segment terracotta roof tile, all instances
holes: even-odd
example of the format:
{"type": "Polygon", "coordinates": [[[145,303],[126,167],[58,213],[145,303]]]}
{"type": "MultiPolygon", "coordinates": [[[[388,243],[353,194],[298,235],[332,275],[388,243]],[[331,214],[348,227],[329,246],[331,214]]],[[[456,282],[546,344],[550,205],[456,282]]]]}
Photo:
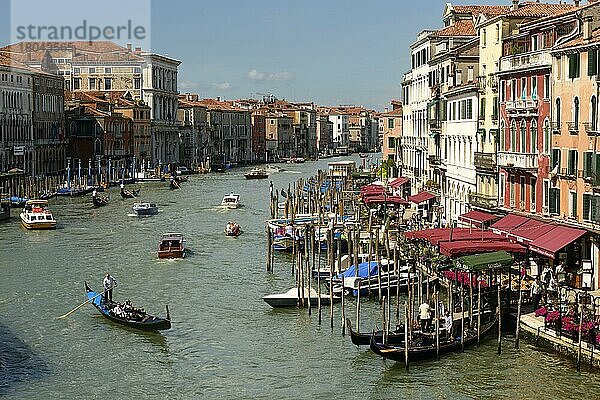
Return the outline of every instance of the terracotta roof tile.
{"type": "Polygon", "coordinates": [[[506,13],[505,16],[520,17],[542,18],[544,17],[555,16],[566,13],[578,8],[578,7],[572,4],[554,4],[531,2],[526,2],[521,4],[517,10],[506,13]]]}
{"type": "Polygon", "coordinates": [[[439,30],[434,33],[433,32],[433,36],[475,36],[476,34],[474,24],[472,20],[460,20],[449,26],[439,30]]]}
{"type": "Polygon", "coordinates": [[[380,116],[386,117],[387,116],[403,116],[403,112],[402,108],[397,108],[399,109],[392,110],[385,113],[381,113],[380,116]]]}
{"type": "Polygon", "coordinates": [[[562,44],[555,49],[557,50],[561,50],[586,44],[591,44],[600,43],[600,27],[592,32],[590,39],[584,42],[583,35],[579,35],[569,41],[562,44]]]}
{"type": "Polygon", "coordinates": [[[510,6],[489,6],[473,5],[469,5],[463,6],[457,5],[452,7],[455,13],[466,14],[471,14],[477,17],[480,13],[490,17],[501,15],[506,13],[510,10],[510,6]]]}
{"type": "Polygon", "coordinates": [[[126,48],[109,41],[73,41],[63,42],[42,41],[38,42],[20,42],[6,46],[0,50],[9,51],[21,62],[38,62],[42,60],[47,51],[54,51],[64,50],[72,52],[72,58],[73,62],[106,61],[144,61],[143,57],[131,52],[126,48]]]}

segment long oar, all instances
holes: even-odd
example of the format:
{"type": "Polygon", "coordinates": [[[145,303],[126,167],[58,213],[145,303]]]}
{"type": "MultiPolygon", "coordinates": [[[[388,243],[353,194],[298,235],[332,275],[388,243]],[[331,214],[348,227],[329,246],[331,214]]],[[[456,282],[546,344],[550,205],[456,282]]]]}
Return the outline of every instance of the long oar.
{"type": "Polygon", "coordinates": [[[67,313],[58,317],[57,319],[63,319],[67,317],[71,314],[76,311],[80,308],[87,304],[96,298],[104,294],[108,289],[107,289],[102,292],[94,296],[83,303],[79,305],[67,313]]]}

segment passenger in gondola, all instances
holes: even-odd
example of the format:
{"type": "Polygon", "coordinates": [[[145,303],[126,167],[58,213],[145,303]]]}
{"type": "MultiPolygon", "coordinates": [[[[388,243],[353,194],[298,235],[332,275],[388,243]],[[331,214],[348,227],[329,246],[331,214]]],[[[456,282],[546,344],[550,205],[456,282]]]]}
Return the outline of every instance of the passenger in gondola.
{"type": "Polygon", "coordinates": [[[421,328],[421,332],[425,332],[429,329],[429,325],[431,317],[430,308],[429,304],[425,301],[419,307],[419,313],[421,328]]]}
{"type": "Polygon", "coordinates": [[[452,334],[453,319],[450,313],[450,311],[446,311],[445,315],[444,316],[444,323],[443,327],[449,340],[452,337],[453,333],[452,334]]]}
{"type": "Polygon", "coordinates": [[[116,279],[107,272],[105,275],[103,282],[103,286],[105,290],[104,297],[104,302],[107,303],[112,303],[112,296],[113,288],[117,286],[117,282],[116,279]]]}

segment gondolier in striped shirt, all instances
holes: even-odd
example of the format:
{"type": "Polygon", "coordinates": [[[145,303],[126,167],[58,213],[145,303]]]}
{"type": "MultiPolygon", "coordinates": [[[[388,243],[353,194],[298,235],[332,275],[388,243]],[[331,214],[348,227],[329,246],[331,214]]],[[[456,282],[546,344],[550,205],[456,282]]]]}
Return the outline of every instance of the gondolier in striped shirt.
{"type": "Polygon", "coordinates": [[[105,303],[111,303],[112,301],[112,296],[113,288],[116,287],[117,283],[116,279],[107,272],[104,277],[103,284],[105,290],[104,299],[105,303]]]}

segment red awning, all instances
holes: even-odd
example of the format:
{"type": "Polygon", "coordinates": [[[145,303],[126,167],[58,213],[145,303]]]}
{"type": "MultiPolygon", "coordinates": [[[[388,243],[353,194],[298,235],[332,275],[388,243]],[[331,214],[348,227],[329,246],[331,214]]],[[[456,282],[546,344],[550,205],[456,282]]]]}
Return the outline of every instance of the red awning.
{"type": "Polygon", "coordinates": [[[409,196],[409,200],[416,204],[419,204],[423,202],[431,200],[436,198],[436,196],[426,191],[421,191],[421,192],[413,196],[409,196]]]}
{"type": "Polygon", "coordinates": [[[386,190],[385,189],[383,186],[379,185],[370,184],[364,186],[360,188],[361,193],[371,193],[373,192],[382,193],[386,190]]]}
{"type": "MultiPolygon", "coordinates": [[[[485,240],[490,241],[506,241],[506,238],[500,235],[487,230],[482,231],[477,229],[463,228],[454,228],[452,231],[452,241],[468,240],[473,242],[485,240]]],[[[428,229],[417,231],[406,232],[404,235],[406,239],[424,239],[435,245],[439,244],[441,242],[450,242],[450,228],[437,228],[435,229],[428,229]]]]}
{"type": "Polygon", "coordinates": [[[519,244],[506,241],[455,241],[451,242],[444,242],[440,243],[440,253],[450,257],[453,257],[466,254],[474,254],[504,250],[505,251],[513,253],[522,253],[526,252],[526,248],[519,244]]]}
{"type": "Polygon", "coordinates": [[[530,250],[542,255],[552,258],[554,258],[557,251],[558,251],[587,233],[585,230],[578,229],[562,226],[556,226],[554,229],[535,239],[529,246],[530,250]]]}
{"type": "Polygon", "coordinates": [[[556,225],[552,225],[544,222],[532,219],[529,219],[528,221],[522,224],[509,232],[508,233],[508,237],[513,237],[522,242],[530,242],[547,233],[551,231],[556,228],[556,225]]]}
{"type": "Polygon", "coordinates": [[[394,189],[396,189],[403,185],[404,185],[409,182],[409,179],[404,177],[399,177],[389,182],[388,186],[394,189]]]}
{"type": "Polygon", "coordinates": [[[477,211],[471,211],[459,216],[458,219],[465,222],[480,226],[485,223],[490,222],[498,218],[497,216],[485,212],[477,211]]]}
{"type": "Polygon", "coordinates": [[[498,232],[506,234],[508,233],[517,227],[523,224],[529,220],[529,218],[516,215],[512,214],[508,214],[508,215],[504,217],[490,226],[491,229],[498,232]]]}
{"type": "Polygon", "coordinates": [[[398,196],[394,196],[388,195],[389,196],[379,195],[368,195],[370,196],[365,196],[363,200],[364,200],[367,205],[372,204],[382,204],[386,203],[390,204],[401,205],[405,207],[409,207],[410,203],[404,199],[398,196]]]}

